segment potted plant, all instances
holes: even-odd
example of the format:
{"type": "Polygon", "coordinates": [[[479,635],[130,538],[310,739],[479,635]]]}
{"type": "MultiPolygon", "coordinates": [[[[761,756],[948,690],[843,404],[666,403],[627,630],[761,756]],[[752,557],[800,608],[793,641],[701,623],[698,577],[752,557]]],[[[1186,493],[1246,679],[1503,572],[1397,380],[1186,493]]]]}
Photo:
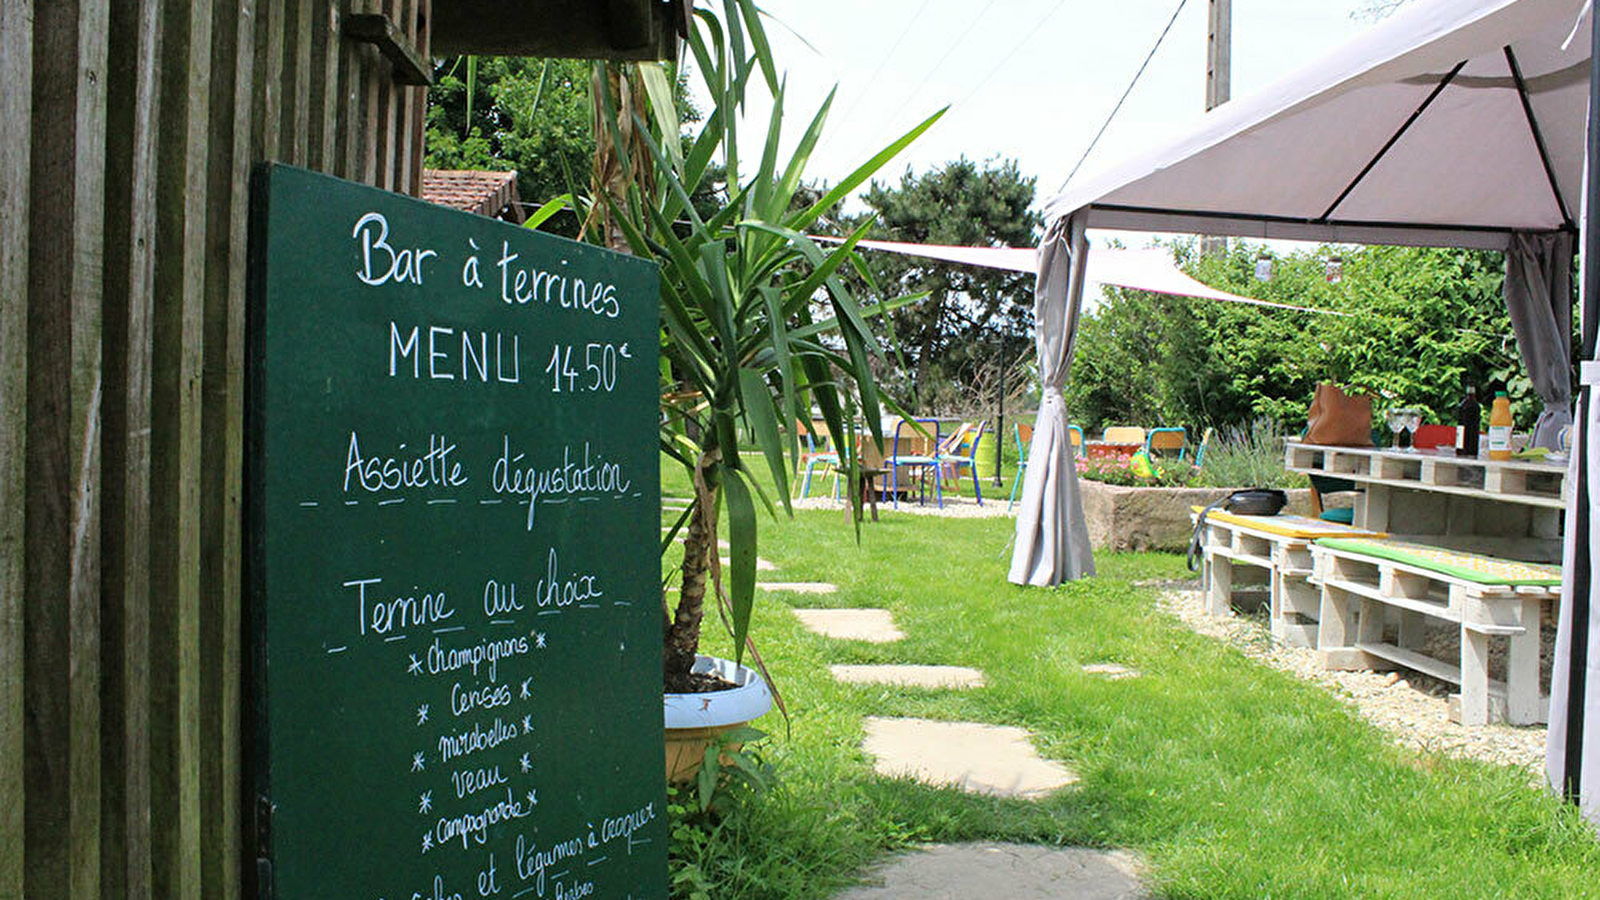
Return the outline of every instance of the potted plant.
{"type": "MultiPolygon", "coordinates": [[[[725,0],[723,18],[698,8],[689,38],[697,71],[714,103],[693,139],[684,142],[665,69],[642,63],[629,72],[599,70],[593,80],[600,147],[587,221],[601,223],[608,244],[621,239],[634,254],[656,258],[661,265],[662,451],[688,470],[696,496],[661,545],[665,555],[682,529],[684,536],[675,607],[663,600],[665,692],[668,715],[684,714],[697,748],[715,732],[758,717],[771,707],[766,680],[744,666],[755,588],[758,504],[775,516],[776,508],[740,453],[746,446],[759,451],[784,511],[790,512],[788,483],[800,453],[795,429],[779,424],[810,420],[814,403],[833,433],[854,441],[853,414],[859,410],[880,446],[879,397],[868,360],[879,352],[866,320],[914,297],[863,309],[840,275],[871,220],[826,251],[806,235],[816,221],[937,120],[936,112],[819,197],[802,186],[804,170],[831,107],[832,94],[811,119],[789,160],[778,159],[784,93],[757,8],[751,0],[725,0]],[[773,99],[770,124],[754,166],[744,167],[736,128],[748,88],[759,79],[773,99]],[[734,661],[712,660],[697,653],[707,600],[720,606],[736,648],[734,661]],[[722,571],[716,529],[720,514],[727,515],[730,567],[722,571]]],[[[698,750],[690,748],[672,775],[685,779],[699,766],[698,750]]],[[[859,527],[860,498],[852,476],[850,497],[859,527]]]]}

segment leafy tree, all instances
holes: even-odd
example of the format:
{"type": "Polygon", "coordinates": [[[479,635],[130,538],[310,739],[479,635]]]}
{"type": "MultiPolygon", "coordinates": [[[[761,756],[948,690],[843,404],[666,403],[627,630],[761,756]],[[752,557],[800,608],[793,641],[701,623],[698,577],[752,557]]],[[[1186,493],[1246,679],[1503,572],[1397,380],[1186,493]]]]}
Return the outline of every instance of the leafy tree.
{"type": "MultiPolygon", "coordinates": [[[[1031,346],[1032,276],[868,251],[863,254],[884,299],[928,291],[927,299],[891,312],[891,325],[903,355],[905,370],[885,378],[889,389],[922,412],[950,405],[949,394],[966,392],[983,379],[982,368],[1002,356],[1010,361],[1031,346]]],[[[918,176],[907,170],[896,187],[873,182],[861,199],[879,217],[870,235],[874,239],[955,245],[1032,247],[1036,242],[1041,220],[1030,208],[1034,198],[1035,179],[1022,177],[1014,160],[977,164],[963,157],[918,176]]]]}
{"type": "Polygon", "coordinates": [[[1503,258],[1498,252],[1390,247],[1322,248],[1274,258],[1272,279],[1260,282],[1253,273],[1260,248],[1236,241],[1224,255],[1199,257],[1191,243],[1174,245],[1175,256],[1193,276],[1220,289],[1261,299],[1345,313],[1326,315],[1118,290],[1082,324],[1067,394],[1074,421],[1091,428],[1105,424],[1240,425],[1263,415],[1296,429],[1303,424],[1316,383],[1327,380],[1356,387],[1378,396],[1374,409],[1408,405],[1426,410],[1428,421],[1450,422],[1464,384],[1509,390],[1521,424],[1530,424],[1540,408],[1522,367],[1502,297],[1503,258]],[[1342,253],[1342,280],[1329,283],[1325,274],[1329,257],[1342,253]]]}
{"type": "MultiPolygon", "coordinates": [[[[426,164],[431,168],[506,170],[518,171],[518,192],[523,202],[535,207],[588,181],[595,149],[589,86],[592,63],[580,60],[481,57],[472,62],[463,57],[437,63],[426,120],[426,164]],[[469,79],[473,84],[469,116],[467,100],[469,79]]],[[[580,223],[571,212],[562,212],[545,229],[573,237],[580,223]]]]}

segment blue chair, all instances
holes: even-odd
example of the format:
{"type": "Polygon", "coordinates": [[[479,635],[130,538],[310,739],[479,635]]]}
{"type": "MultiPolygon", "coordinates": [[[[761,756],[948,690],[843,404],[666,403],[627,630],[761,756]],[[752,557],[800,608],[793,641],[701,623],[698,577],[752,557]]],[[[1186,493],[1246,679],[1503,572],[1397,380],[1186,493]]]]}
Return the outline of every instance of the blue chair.
{"type": "Polygon", "coordinates": [[[1086,451],[1084,450],[1085,438],[1083,430],[1078,426],[1069,424],[1068,429],[1074,457],[1082,457],[1086,451]]]}
{"type": "Polygon", "coordinates": [[[898,476],[901,469],[906,468],[916,469],[919,475],[925,475],[928,469],[932,469],[934,477],[938,507],[942,509],[942,481],[940,477],[938,452],[939,444],[939,424],[937,418],[902,419],[896,424],[891,454],[884,462],[890,476],[890,490],[893,497],[893,507],[898,509],[898,476]],[[916,429],[917,424],[931,427],[931,440],[916,429]]]}
{"type": "MultiPolygon", "coordinates": [[[[1020,423],[1014,423],[1014,434],[1018,450],[1018,462],[1010,499],[1008,503],[1008,512],[1013,508],[1018,490],[1023,480],[1027,464],[1028,445],[1031,441],[1034,426],[1020,423]]],[[[1079,428],[1080,446],[1082,433],[1079,428]]],[[[1069,425],[1069,430],[1078,427],[1069,425]]]]}
{"type": "MultiPolygon", "coordinates": [[[[806,427],[803,423],[797,422],[796,427],[798,432],[803,435],[806,443],[805,466],[802,480],[797,485],[800,499],[809,497],[809,487],[813,471],[817,466],[823,466],[825,476],[828,468],[836,468],[840,462],[837,452],[832,450],[818,451],[812,429],[806,427]]],[[[822,438],[827,441],[827,435],[823,433],[822,438]]]]}
{"type": "MultiPolygon", "coordinates": [[[[1214,429],[1208,426],[1203,433],[1195,454],[1193,465],[1198,468],[1203,465],[1204,454],[1214,433],[1214,429]]],[[[1180,462],[1182,459],[1182,453],[1180,453],[1180,462]]]]}
{"type": "Polygon", "coordinates": [[[955,479],[955,488],[959,492],[960,468],[965,465],[970,470],[977,502],[980,507],[983,502],[977,473],[976,454],[986,428],[986,421],[982,421],[976,426],[965,424],[943,444],[938,456],[941,466],[949,466],[955,479]]]}

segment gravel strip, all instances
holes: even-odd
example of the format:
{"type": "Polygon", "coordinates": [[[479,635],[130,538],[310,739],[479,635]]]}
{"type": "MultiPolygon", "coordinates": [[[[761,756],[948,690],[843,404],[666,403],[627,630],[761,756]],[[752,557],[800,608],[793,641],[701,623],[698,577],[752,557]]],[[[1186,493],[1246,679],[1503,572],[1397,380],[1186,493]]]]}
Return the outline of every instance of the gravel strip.
{"type": "MultiPolygon", "coordinates": [[[[914,500],[901,502],[897,510],[890,501],[879,501],[878,508],[880,516],[902,513],[960,518],[1003,517],[1015,514],[1007,509],[1007,494],[998,500],[986,494],[983,505],[979,506],[971,496],[956,497],[946,493],[942,510],[930,492],[926,502],[920,505],[914,500]]],[[[844,501],[836,501],[829,495],[812,497],[794,501],[796,507],[806,509],[844,510],[847,505],[844,501]]],[[[870,516],[870,511],[863,502],[863,516],[870,516]]]]}
{"type": "Polygon", "coordinates": [[[1256,614],[1236,612],[1227,619],[1212,618],[1206,611],[1203,593],[1190,582],[1151,584],[1164,588],[1159,605],[1195,631],[1234,646],[1247,656],[1328,688],[1334,695],[1354,704],[1362,717],[1385,731],[1402,747],[1476,759],[1495,764],[1529,768],[1530,777],[1541,778],[1547,733],[1545,726],[1517,727],[1502,725],[1467,727],[1448,721],[1446,696],[1456,687],[1421,674],[1402,671],[1389,673],[1323,671],[1317,663],[1316,650],[1286,647],[1272,642],[1263,610],[1256,614]]]}

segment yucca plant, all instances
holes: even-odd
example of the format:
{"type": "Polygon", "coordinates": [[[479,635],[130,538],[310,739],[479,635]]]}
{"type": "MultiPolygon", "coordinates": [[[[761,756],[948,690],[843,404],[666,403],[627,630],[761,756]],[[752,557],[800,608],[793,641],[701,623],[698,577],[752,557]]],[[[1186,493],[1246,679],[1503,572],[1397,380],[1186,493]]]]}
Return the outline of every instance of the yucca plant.
{"type": "MultiPolygon", "coordinates": [[[[597,128],[607,128],[603,149],[618,156],[595,168],[607,174],[584,205],[604,205],[604,215],[587,217],[619,233],[634,254],[658,259],[661,267],[662,451],[690,471],[697,496],[661,544],[666,555],[680,530],[685,531],[676,608],[663,601],[667,690],[694,690],[689,673],[696,656],[707,597],[720,604],[741,662],[748,640],[755,584],[758,503],[774,516],[778,511],[741,455],[746,438],[770,471],[780,505],[789,513],[789,479],[799,458],[796,420],[809,422],[814,403],[833,434],[854,442],[853,417],[858,411],[881,447],[880,401],[869,360],[880,352],[867,320],[911,298],[863,308],[840,275],[847,262],[866,276],[853,247],[869,227],[865,223],[838,245],[824,249],[807,236],[808,228],[937,120],[941,110],[899,138],[813,202],[801,203],[803,174],[833,102],[832,93],[810,120],[789,159],[779,160],[784,92],[758,9],[750,0],[725,0],[721,16],[700,8],[689,41],[696,69],[714,103],[696,136],[682,141],[667,73],[657,64],[640,64],[635,71],[650,101],[648,118],[616,95],[619,78],[595,77],[597,128]],[[738,116],[752,82],[765,85],[773,100],[770,122],[753,165],[745,165],[737,135],[738,116]],[[731,572],[721,572],[716,538],[719,509],[727,511],[731,572]],[[718,173],[725,186],[711,209],[691,203],[718,173]]],[[[853,470],[847,480],[858,529],[860,501],[853,470]]]]}

